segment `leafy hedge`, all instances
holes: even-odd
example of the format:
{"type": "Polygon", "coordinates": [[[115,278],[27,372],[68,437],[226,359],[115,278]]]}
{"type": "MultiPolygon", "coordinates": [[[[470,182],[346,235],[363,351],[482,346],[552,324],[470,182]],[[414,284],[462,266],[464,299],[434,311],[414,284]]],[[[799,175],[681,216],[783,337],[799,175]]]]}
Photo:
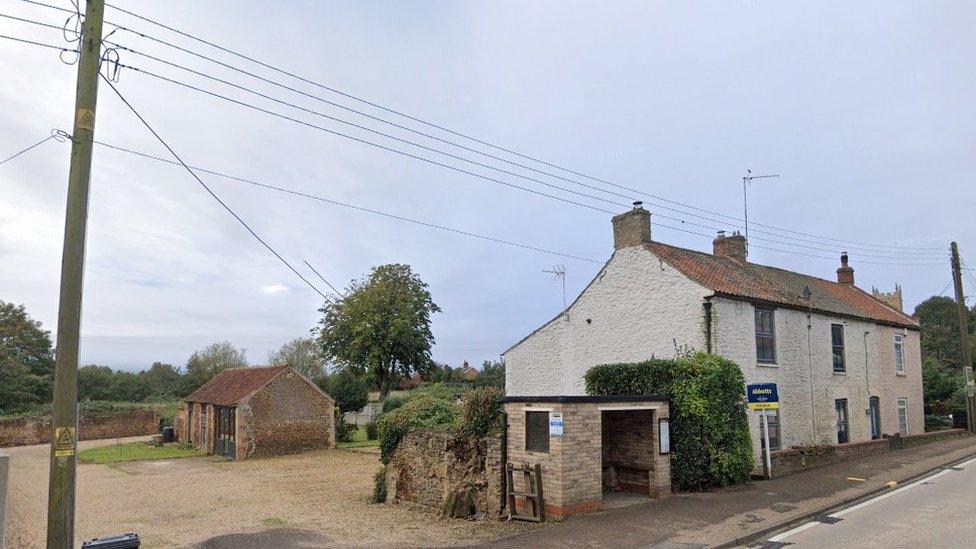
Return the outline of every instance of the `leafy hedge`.
{"type": "Polygon", "coordinates": [[[494,432],[500,431],[502,427],[502,399],[504,395],[503,390],[493,387],[481,387],[469,391],[464,394],[461,405],[461,416],[458,428],[459,435],[466,436],[483,437],[494,432]]]}
{"type": "Polygon", "coordinates": [[[699,490],[746,481],[755,466],[745,407],[745,383],[739,366],[717,355],[696,353],[673,360],[651,360],[639,363],[602,365],[590,369],[585,376],[586,392],[592,395],[653,395],[670,397],[671,457],[672,486],[680,490],[699,490]]]}
{"type": "Polygon", "coordinates": [[[459,410],[457,404],[425,395],[409,399],[400,407],[381,415],[376,422],[380,444],[382,463],[386,464],[397,446],[409,430],[416,428],[423,428],[437,430],[446,430],[454,428],[458,424],[459,410]]]}

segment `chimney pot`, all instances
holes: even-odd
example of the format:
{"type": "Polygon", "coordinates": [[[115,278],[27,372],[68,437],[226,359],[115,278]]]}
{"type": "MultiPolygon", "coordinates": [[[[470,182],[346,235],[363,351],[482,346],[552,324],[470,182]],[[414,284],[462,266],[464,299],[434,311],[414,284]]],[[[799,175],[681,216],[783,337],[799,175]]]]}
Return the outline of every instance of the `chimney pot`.
{"type": "Polygon", "coordinates": [[[614,216],[612,220],[614,243],[614,249],[618,250],[630,247],[639,246],[646,242],[651,242],[651,233],[650,212],[642,207],[642,202],[636,201],[632,209],[624,213],[614,216]]]}
{"type": "Polygon", "coordinates": [[[849,266],[849,261],[848,254],[845,250],[841,255],[841,267],[837,269],[837,279],[838,283],[848,285],[854,285],[854,269],[849,266]]]}
{"type": "Polygon", "coordinates": [[[732,236],[726,236],[724,231],[719,231],[718,235],[713,241],[713,255],[720,257],[725,257],[736,261],[745,262],[747,258],[746,243],[745,237],[735,232],[732,236]]]}

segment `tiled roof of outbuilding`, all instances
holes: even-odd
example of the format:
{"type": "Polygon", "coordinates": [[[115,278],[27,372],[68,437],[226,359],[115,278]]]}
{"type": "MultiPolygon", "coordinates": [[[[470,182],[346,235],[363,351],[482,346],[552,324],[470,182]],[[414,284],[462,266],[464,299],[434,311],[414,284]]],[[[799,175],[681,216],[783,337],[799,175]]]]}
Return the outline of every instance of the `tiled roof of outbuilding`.
{"type": "Polygon", "coordinates": [[[909,316],[889,306],[857,287],[786,270],[728,258],[654,242],[644,243],[645,248],[659,256],[663,260],[695,282],[719,294],[767,302],[800,309],[810,308],[816,311],[866,319],[901,327],[918,328],[919,324],[909,316]],[[811,288],[811,298],[809,304],[803,296],[805,287],[811,288]]]}
{"type": "Polygon", "coordinates": [[[220,372],[213,378],[183,400],[191,402],[209,403],[221,406],[230,406],[235,405],[247,395],[265,386],[281,372],[290,367],[287,365],[267,367],[251,367],[227,369],[220,372]]]}

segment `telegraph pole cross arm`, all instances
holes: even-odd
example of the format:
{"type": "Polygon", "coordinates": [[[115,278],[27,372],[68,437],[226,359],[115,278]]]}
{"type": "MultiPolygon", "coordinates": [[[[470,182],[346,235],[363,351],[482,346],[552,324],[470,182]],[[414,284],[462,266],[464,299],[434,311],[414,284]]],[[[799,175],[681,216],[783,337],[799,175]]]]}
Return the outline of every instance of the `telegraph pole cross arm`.
{"type": "Polygon", "coordinates": [[[78,412],[77,381],[88,202],[103,24],[104,0],[88,0],[79,49],[80,55],[78,66],[72,142],[62,261],[57,331],[53,404],[53,423],[50,462],[47,535],[47,549],[70,549],[74,543],[75,490],[78,412]]]}
{"type": "Polygon", "coordinates": [[[965,382],[967,418],[967,428],[972,433],[976,433],[976,400],[974,400],[974,388],[972,370],[972,355],[968,327],[968,311],[966,305],[962,281],[961,262],[957,242],[951,242],[951,256],[952,274],[956,301],[959,329],[961,354],[960,358],[965,382]]]}

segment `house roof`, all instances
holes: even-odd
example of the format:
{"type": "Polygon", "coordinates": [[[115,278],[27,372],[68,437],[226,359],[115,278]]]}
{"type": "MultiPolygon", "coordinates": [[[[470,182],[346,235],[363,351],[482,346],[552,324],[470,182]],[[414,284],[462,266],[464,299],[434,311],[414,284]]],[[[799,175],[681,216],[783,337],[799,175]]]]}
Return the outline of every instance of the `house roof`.
{"type": "Polygon", "coordinates": [[[266,367],[250,367],[226,369],[220,372],[214,377],[183,400],[191,402],[209,403],[221,406],[228,406],[235,405],[246,396],[270,383],[279,373],[291,367],[287,365],[266,367]]]}
{"type": "Polygon", "coordinates": [[[869,320],[889,325],[917,329],[919,325],[917,321],[853,285],[843,284],[808,275],[773,267],[742,261],[677,247],[657,242],[647,242],[643,246],[692,280],[720,295],[759,301],[805,310],[809,308],[814,311],[869,320]],[[812,291],[809,303],[803,296],[806,286],[812,291]]]}

